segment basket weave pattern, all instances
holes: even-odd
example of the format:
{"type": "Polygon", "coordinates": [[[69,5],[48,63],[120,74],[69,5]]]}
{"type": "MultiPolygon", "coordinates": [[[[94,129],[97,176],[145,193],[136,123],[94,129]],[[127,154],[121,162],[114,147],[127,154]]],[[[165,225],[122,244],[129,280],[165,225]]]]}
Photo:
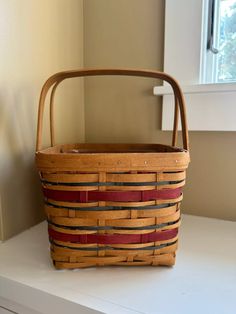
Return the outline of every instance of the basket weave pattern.
{"type": "MultiPolygon", "coordinates": [[[[53,129],[51,128],[52,147],[44,150],[37,149],[36,162],[40,174],[45,202],[45,210],[48,221],[48,230],[51,247],[51,256],[56,268],[77,268],[93,266],[118,265],[165,265],[172,266],[175,262],[175,254],[178,242],[178,230],[180,223],[180,203],[182,199],[182,188],[185,183],[185,171],[188,166],[189,160],[188,150],[166,145],[150,144],[95,144],[53,145],[53,129]]],[[[38,149],[40,144],[38,140],[38,149]]]]}

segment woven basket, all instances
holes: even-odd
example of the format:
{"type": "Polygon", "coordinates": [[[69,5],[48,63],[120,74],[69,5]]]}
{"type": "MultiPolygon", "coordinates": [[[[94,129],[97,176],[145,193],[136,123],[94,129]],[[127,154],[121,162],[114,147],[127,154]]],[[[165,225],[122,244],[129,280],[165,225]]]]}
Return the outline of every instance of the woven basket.
{"type": "Polygon", "coordinates": [[[120,69],[91,69],[63,72],[56,74],[48,79],[42,89],[39,106],[36,154],[36,163],[40,174],[45,202],[45,209],[48,221],[48,230],[51,247],[51,257],[57,269],[112,265],[166,265],[170,266],[174,264],[178,240],[178,230],[180,223],[180,203],[182,199],[182,188],[185,183],[185,171],[189,164],[188,137],[185,109],[182,93],[176,81],[167,74],[155,71],[120,69]],[[55,146],[53,120],[53,102],[56,89],[63,80],[74,77],[93,76],[98,75],[115,75],[140,76],[161,79],[166,81],[173,87],[175,98],[175,111],[174,128],[171,146],[156,144],[87,144],[59,145],[55,146]],[[51,147],[41,150],[42,134],[42,125],[44,105],[48,91],[51,87],[50,107],[51,141],[51,147]],[[183,148],[176,148],[179,108],[182,125],[183,148]]]}

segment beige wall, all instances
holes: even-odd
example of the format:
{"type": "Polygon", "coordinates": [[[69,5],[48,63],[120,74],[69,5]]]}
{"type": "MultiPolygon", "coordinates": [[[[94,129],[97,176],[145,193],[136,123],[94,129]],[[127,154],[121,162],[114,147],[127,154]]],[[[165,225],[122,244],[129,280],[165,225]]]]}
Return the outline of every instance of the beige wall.
{"type": "MultiPolygon", "coordinates": [[[[85,0],[84,5],[84,39],[85,67],[131,67],[155,69],[162,70],[163,64],[164,7],[164,1],[148,0],[85,0]]],[[[136,79],[122,79],[116,78],[92,79],[88,78],[85,84],[85,102],[86,140],[90,142],[97,142],[101,141],[108,142],[114,141],[119,142],[162,142],[167,143],[170,137],[169,132],[160,131],[161,100],[151,95],[154,82],[136,79]]],[[[235,191],[236,157],[236,135],[232,132],[191,132],[190,137],[192,162],[188,171],[188,179],[182,208],[184,212],[193,214],[226,219],[236,220],[236,195],[235,191]]]]}
{"type": "MultiPolygon", "coordinates": [[[[49,76],[58,71],[81,67],[83,63],[83,0],[76,0],[0,0],[0,67],[1,71],[0,82],[0,154],[1,158],[0,165],[0,230],[1,238],[5,239],[36,223],[41,220],[43,216],[41,202],[42,198],[37,174],[34,165],[34,154],[37,108],[39,93],[43,83],[49,76]]],[[[60,94],[60,104],[57,99],[57,130],[59,141],[84,140],[83,84],[77,82],[65,83],[60,94]]]]}

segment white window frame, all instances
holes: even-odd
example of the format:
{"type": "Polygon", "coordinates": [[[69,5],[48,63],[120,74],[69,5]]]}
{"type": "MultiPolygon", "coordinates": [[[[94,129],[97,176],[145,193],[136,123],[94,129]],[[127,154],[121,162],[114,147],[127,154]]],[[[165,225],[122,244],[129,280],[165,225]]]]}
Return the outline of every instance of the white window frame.
{"type": "MultiPolygon", "coordinates": [[[[206,36],[202,36],[202,30],[206,23],[204,17],[203,10],[207,10],[208,4],[208,0],[166,0],[165,17],[165,34],[164,57],[164,71],[172,75],[179,81],[185,95],[187,109],[189,129],[201,131],[236,131],[236,83],[227,83],[205,84],[201,83],[203,76],[204,58],[202,46],[206,47],[206,36]]],[[[163,105],[162,130],[171,130],[173,126],[173,97],[169,86],[154,86],[154,95],[163,95],[163,105]]]]}

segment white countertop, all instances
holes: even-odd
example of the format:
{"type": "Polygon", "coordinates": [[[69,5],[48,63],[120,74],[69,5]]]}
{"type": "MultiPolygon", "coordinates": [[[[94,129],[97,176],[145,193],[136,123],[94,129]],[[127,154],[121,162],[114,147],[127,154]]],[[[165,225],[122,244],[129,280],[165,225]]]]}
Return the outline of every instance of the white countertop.
{"type": "Polygon", "coordinates": [[[49,248],[46,222],[42,223],[1,244],[0,245],[0,297],[11,301],[40,313],[49,314],[81,314],[100,313],[123,314],[145,313],[166,314],[236,314],[236,222],[232,222],[193,216],[183,215],[176,265],[172,268],[160,267],[113,267],[58,271],[53,268],[49,255],[49,248]]]}

